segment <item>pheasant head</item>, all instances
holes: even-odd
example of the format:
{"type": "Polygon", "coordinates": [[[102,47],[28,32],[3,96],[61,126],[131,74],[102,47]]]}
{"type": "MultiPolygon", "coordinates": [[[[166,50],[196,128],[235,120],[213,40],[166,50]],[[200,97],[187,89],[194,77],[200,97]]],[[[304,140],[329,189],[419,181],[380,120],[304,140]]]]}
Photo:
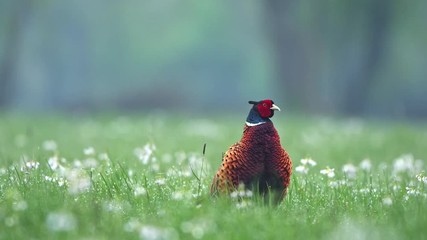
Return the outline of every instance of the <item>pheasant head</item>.
{"type": "Polygon", "coordinates": [[[276,110],[280,111],[279,107],[275,105],[273,101],[269,99],[265,99],[267,100],[255,101],[249,101],[249,104],[253,104],[253,106],[250,111],[246,120],[246,125],[250,126],[254,126],[262,124],[270,121],[270,118],[274,116],[274,111],[276,110]]]}

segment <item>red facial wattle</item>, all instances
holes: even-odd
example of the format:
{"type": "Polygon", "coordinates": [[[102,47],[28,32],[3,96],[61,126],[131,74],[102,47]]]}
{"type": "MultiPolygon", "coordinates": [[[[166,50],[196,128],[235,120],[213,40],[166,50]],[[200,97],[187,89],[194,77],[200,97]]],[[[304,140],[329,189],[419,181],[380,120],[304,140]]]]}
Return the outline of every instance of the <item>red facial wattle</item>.
{"type": "Polygon", "coordinates": [[[274,115],[274,111],[271,109],[273,105],[273,101],[271,100],[264,100],[260,102],[257,107],[259,113],[262,118],[270,118],[274,115]]]}

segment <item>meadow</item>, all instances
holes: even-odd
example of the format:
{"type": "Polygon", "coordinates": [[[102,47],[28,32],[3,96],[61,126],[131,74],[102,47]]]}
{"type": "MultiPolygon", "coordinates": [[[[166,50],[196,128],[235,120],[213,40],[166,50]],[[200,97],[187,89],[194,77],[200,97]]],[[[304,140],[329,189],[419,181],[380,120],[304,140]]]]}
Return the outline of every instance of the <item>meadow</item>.
{"type": "Polygon", "coordinates": [[[250,191],[240,189],[225,197],[212,199],[209,194],[210,182],[221,161],[221,154],[241,137],[245,115],[175,116],[159,113],[137,116],[77,116],[0,114],[0,239],[390,239],[427,239],[427,176],[426,172],[427,148],[427,127],[425,123],[398,122],[354,119],[332,119],[317,117],[291,116],[282,111],[273,118],[284,146],[293,160],[293,173],[291,185],[286,198],[279,206],[271,206],[250,191]],[[206,143],[206,152],[202,152],[206,143]]]}

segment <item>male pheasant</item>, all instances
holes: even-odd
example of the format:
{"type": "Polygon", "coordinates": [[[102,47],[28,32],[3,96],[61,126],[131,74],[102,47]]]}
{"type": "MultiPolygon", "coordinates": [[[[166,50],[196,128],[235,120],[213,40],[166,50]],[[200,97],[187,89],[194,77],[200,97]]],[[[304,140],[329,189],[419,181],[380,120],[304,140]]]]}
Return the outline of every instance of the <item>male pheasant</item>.
{"type": "Polygon", "coordinates": [[[230,147],[223,157],[222,164],[213,179],[211,187],[211,194],[214,195],[224,193],[230,193],[243,183],[247,187],[251,187],[265,197],[269,193],[273,193],[273,199],[277,202],[283,199],[286,194],[290,182],[290,178],[292,171],[292,162],[287,152],[282,148],[279,136],[270,118],[273,117],[275,110],[281,111],[270,99],[259,101],[249,101],[253,106],[250,111],[244,127],[242,139],[230,147]]]}

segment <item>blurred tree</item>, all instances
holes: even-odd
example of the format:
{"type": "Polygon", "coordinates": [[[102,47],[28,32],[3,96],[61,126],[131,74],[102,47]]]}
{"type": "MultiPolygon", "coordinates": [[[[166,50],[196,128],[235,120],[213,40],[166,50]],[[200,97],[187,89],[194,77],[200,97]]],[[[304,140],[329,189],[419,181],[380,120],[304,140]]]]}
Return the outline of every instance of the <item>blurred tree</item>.
{"type": "MultiPolygon", "coordinates": [[[[375,80],[378,79],[376,75],[379,67],[382,62],[387,44],[388,32],[391,19],[391,13],[393,1],[385,0],[369,0],[367,3],[360,5],[364,10],[359,12],[366,13],[367,20],[366,25],[366,31],[364,35],[366,49],[355,72],[351,72],[347,76],[345,93],[345,97],[343,100],[342,113],[359,115],[365,113],[370,93],[369,90],[374,88],[373,87],[375,80]]],[[[346,21],[353,21],[358,18],[353,16],[354,9],[347,9],[349,10],[346,21]]],[[[346,31],[352,31],[352,28],[348,27],[346,31]]]]}
{"type": "Polygon", "coordinates": [[[10,4],[1,12],[7,16],[3,26],[3,46],[1,46],[2,52],[0,56],[0,108],[6,108],[8,105],[14,91],[13,86],[16,70],[22,34],[26,19],[30,13],[33,6],[32,0],[22,0],[18,1],[7,1],[2,4],[6,5],[10,4]],[[5,9],[10,11],[5,13],[5,9]]]}
{"type": "Polygon", "coordinates": [[[334,108],[333,112],[359,115],[365,112],[370,93],[369,91],[377,78],[376,74],[384,55],[391,12],[393,1],[381,0],[368,0],[357,2],[342,2],[332,1],[312,3],[314,7],[302,4],[294,0],[267,0],[265,4],[266,24],[273,48],[273,53],[276,59],[276,83],[281,90],[285,99],[293,108],[308,111],[324,110],[330,107],[321,106],[322,91],[323,86],[319,86],[320,74],[323,65],[320,61],[325,61],[329,58],[333,65],[333,71],[324,77],[333,79],[331,85],[326,87],[343,93],[331,98],[335,103],[330,105],[334,108]],[[319,16],[305,27],[294,13],[305,15],[300,18],[309,18],[315,16],[319,16]],[[314,64],[312,59],[320,54],[320,60],[314,64]],[[311,75],[314,66],[316,74],[311,75]],[[306,10],[299,12],[299,7],[306,10]]]}
{"type": "Polygon", "coordinates": [[[265,1],[266,19],[266,23],[267,29],[273,49],[273,54],[276,59],[276,74],[275,78],[278,86],[285,93],[281,95],[290,107],[294,109],[298,109],[305,108],[308,104],[305,97],[300,95],[302,93],[307,93],[302,95],[306,95],[309,91],[306,89],[310,87],[309,80],[306,69],[307,64],[307,60],[304,55],[304,50],[303,45],[298,35],[298,31],[295,27],[289,13],[292,6],[297,1],[289,0],[270,0],[265,1]]]}

